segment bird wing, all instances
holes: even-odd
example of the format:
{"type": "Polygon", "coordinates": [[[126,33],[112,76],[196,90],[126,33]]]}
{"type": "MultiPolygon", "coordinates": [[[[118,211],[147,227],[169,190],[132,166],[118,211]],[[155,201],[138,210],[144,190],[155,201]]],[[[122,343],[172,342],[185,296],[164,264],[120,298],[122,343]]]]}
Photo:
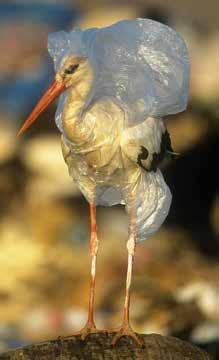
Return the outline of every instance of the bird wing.
{"type": "Polygon", "coordinates": [[[121,148],[123,152],[129,159],[137,164],[145,170],[150,171],[156,171],[157,167],[167,154],[173,152],[170,137],[168,132],[164,123],[161,118],[148,117],[142,123],[135,126],[126,128],[123,132],[121,138],[121,148]]]}
{"type": "Polygon", "coordinates": [[[164,123],[161,118],[148,117],[142,123],[132,127],[125,128],[121,137],[121,149],[124,156],[129,159],[129,163],[135,164],[139,166],[127,167],[128,180],[122,189],[122,194],[125,201],[127,212],[135,218],[136,232],[137,241],[141,241],[146,239],[157,231],[163,223],[168,213],[171,204],[172,196],[169,188],[165,182],[162,174],[157,167],[160,162],[168,151],[172,151],[170,138],[164,123]]]}

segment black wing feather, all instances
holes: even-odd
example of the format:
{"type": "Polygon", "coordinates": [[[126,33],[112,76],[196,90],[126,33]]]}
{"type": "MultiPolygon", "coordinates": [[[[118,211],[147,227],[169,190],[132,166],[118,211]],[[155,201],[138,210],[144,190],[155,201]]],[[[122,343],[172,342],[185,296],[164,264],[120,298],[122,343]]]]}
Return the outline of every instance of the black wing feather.
{"type": "Polygon", "coordinates": [[[166,129],[161,138],[161,142],[160,149],[159,153],[153,153],[151,162],[150,167],[146,169],[143,165],[141,161],[142,160],[146,160],[149,154],[147,149],[143,146],[141,146],[141,152],[138,156],[137,161],[140,166],[144,169],[148,171],[156,171],[158,166],[164,159],[166,157],[169,155],[173,158],[175,157],[174,151],[173,151],[171,143],[171,139],[169,134],[167,130],[166,129]]]}

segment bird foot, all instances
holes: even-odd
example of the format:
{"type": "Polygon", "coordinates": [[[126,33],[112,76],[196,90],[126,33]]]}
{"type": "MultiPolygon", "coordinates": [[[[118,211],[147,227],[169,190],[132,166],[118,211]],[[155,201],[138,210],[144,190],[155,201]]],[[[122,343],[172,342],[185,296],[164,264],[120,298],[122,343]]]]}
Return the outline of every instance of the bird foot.
{"type": "Polygon", "coordinates": [[[97,333],[101,331],[97,329],[95,323],[93,322],[87,322],[85,326],[78,332],[77,332],[73,335],[80,335],[82,340],[86,340],[84,339],[90,334],[97,333]]]}
{"type": "Polygon", "coordinates": [[[85,326],[80,330],[76,332],[75,331],[72,335],[64,336],[59,336],[59,338],[60,340],[68,338],[74,336],[81,336],[81,339],[84,340],[85,340],[88,335],[91,334],[102,332],[106,332],[104,329],[104,331],[97,329],[95,323],[93,322],[87,322],[85,326]]]}
{"type": "Polygon", "coordinates": [[[134,339],[138,346],[142,347],[144,344],[142,340],[140,338],[133,330],[129,324],[122,324],[121,328],[119,328],[119,329],[114,337],[112,341],[112,345],[115,345],[118,340],[122,337],[124,336],[128,336],[134,339]]]}

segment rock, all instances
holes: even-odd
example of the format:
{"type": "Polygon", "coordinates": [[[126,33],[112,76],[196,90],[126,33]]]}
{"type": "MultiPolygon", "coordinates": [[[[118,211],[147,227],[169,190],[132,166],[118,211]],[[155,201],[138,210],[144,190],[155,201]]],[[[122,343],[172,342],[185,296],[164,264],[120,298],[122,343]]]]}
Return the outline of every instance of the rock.
{"type": "Polygon", "coordinates": [[[164,337],[158,334],[140,335],[145,347],[141,348],[134,343],[133,340],[128,337],[123,337],[114,347],[111,344],[114,334],[97,333],[95,334],[89,335],[85,341],[81,341],[80,336],[74,336],[67,338],[63,338],[21,348],[1,355],[0,360],[28,360],[39,359],[43,360],[52,359],[62,360],[79,359],[97,359],[102,360],[116,359],[163,360],[169,359],[180,360],[210,360],[211,358],[206,352],[188,343],[173,337],[164,337]]]}

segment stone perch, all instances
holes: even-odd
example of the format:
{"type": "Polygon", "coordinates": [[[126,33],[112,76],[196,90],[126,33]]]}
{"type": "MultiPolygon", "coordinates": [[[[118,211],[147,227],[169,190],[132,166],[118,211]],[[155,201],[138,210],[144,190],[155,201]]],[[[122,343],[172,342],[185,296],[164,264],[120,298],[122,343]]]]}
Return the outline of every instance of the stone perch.
{"type": "Polygon", "coordinates": [[[140,335],[145,347],[141,348],[129,337],[123,337],[113,347],[111,344],[114,334],[100,333],[89,335],[84,341],[78,336],[74,336],[52,340],[32,345],[26,346],[22,348],[16,349],[0,355],[0,360],[49,360],[53,359],[60,360],[83,360],[102,359],[106,360],[111,359],[115,360],[118,359],[161,360],[209,360],[213,358],[204,351],[189,343],[173,337],[162,336],[157,334],[140,335]]]}

